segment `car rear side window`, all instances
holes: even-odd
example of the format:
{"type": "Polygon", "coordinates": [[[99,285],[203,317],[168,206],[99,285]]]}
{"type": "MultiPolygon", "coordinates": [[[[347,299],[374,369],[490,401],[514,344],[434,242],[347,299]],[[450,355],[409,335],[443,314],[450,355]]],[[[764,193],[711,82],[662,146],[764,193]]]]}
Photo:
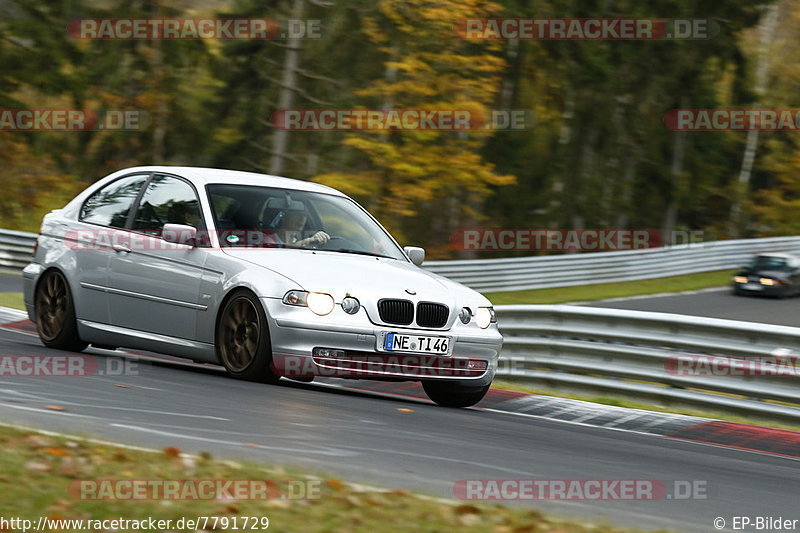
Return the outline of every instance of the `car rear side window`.
{"type": "Polygon", "coordinates": [[[84,202],[80,214],[80,220],[89,223],[119,228],[124,228],[131,208],[148,176],[144,175],[133,175],[116,180],[97,191],[84,202]]]}
{"type": "Polygon", "coordinates": [[[203,228],[201,212],[198,199],[194,189],[186,182],[176,177],[156,175],[150,182],[140,202],[134,218],[132,230],[160,237],[164,224],[180,224],[192,226],[199,229],[203,228]]]}

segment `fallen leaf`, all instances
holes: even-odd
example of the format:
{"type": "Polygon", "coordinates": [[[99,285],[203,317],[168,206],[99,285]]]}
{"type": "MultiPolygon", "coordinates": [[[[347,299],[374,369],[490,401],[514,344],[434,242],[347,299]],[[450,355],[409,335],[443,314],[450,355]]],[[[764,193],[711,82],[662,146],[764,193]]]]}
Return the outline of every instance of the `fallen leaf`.
{"type": "Polygon", "coordinates": [[[116,451],[112,456],[112,460],[120,462],[124,462],[129,460],[129,458],[125,453],[121,451],[116,451]]]}
{"type": "Polygon", "coordinates": [[[45,452],[52,455],[56,456],[60,456],[62,457],[71,455],[67,451],[61,448],[55,447],[49,447],[44,449],[45,452]]]}
{"type": "Polygon", "coordinates": [[[43,407],[48,410],[57,411],[65,411],[67,410],[63,407],[56,405],[47,405],[43,407]]]}
{"type": "Polygon", "coordinates": [[[130,387],[132,386],[121,384],[114,384],[115,387],[123,388],[128,389],[132,388],[130,387]]]}
{"type": "Polygon", "coordinates": [[[399,408],[397,409],[399,412],[406,413],[410,413],[415,412],[411,409],[407,408],[399,408]]]}
{"type": "Polygon", "coordinates": [[[179,457],[181,453],[179,449],[175,447],[167,447],[163,449],[164,452],[168,457],[175,458],[179,457]]]}
{"type": "Polygon", "coordinates": [[[343,488],[344,487],[344,483],[338,480],[334,479],[329,479],[331,480],[326,480],[325,483],[330,487],[335,490],[339,490],[343,488]]]}
{"type": "Polygon", "coordinates": [[[469,504],[464,504],[454,507],[454,511],[457,515],[472,514],[481,514],[481,509],[475,505],[469,504]]]}

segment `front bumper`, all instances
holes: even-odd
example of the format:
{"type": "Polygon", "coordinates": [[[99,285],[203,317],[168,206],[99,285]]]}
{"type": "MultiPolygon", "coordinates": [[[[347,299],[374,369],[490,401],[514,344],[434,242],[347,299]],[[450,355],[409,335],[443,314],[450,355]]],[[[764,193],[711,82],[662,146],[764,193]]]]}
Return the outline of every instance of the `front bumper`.
{"type": "Polygon", "coordinates": [[[733,287],[736,292],[740,294],[747,294],[771,296],[779,296],[788,295],[791,289],[791,285],[784,283],[770,286],[768,285],[763,285],[756,281],[749,281],[746,283],[733,282],[733,287]]]}
{"type": "Polygon", "coordinates": [[[491,383],[497,368],[497,361],[502,343],[502,337],[494,324],[484,331],[473,324],[461,328],[456,326],[447,331],[414,329],[372,324],[363,309],[354,315],[346,315],[338,305],[330,315],[317,316],[307,308],[288,306],[277,299],[261,298],[268,317],[272,348],[274,372],[290,377],[324,376],[359,379],[457,381],[474,386],[482,386],[491,383]],[[416,335],[446,336],[452,339],[452,353],[448,356],[387,352],[382,350],[378,343],[382,333],[387,331],[416,335]],[[334,356],[314,356],[314,348],[340,349],[344,354],[334,356]]]}

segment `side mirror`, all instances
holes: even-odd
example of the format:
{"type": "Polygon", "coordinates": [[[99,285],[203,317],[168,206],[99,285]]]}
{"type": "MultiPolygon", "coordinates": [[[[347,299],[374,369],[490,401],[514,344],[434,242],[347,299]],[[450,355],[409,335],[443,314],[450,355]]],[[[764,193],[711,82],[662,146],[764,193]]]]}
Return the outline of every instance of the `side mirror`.
{"type": "Polygon", "coordinates": [[[180,224],[174,224],[168,223],[163,226],[161,238],[165,241],[170,243],[183,245],[196,246],[197,229],[192,226],[180,224]]]}
{"type": "Polygon", "coordinates": [[[407,256],[408,256],[412,263],[418,266],[422,265],[425,259],[425,251],[422,247],[407,246],[403,248],[407,256]]]}

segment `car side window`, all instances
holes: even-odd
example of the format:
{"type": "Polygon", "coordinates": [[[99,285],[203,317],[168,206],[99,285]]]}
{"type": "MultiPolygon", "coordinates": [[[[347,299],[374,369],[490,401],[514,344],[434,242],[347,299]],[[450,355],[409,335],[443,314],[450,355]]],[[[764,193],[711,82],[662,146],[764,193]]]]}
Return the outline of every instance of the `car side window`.
{"type": "Polygon", "coordinates": [[[169,223],[189,225],[199,229],[203,228],[202,217],[198,198],[193,188],[186,182],[180,179],[168,176],[155,175],[150,182],[140,202],[134,218],[132,230],[156,236],[160,236],[164,225],[169,223]]]}
{"type": "Polygon", "coordinates": [[[102,188],[90,196],[84,203],[81,209],[79,219],[84,222],[118,228],[124,228],[131,208],[143,185],[147,179],[148,175],[133,175],[116,180],[102,188]]]}

